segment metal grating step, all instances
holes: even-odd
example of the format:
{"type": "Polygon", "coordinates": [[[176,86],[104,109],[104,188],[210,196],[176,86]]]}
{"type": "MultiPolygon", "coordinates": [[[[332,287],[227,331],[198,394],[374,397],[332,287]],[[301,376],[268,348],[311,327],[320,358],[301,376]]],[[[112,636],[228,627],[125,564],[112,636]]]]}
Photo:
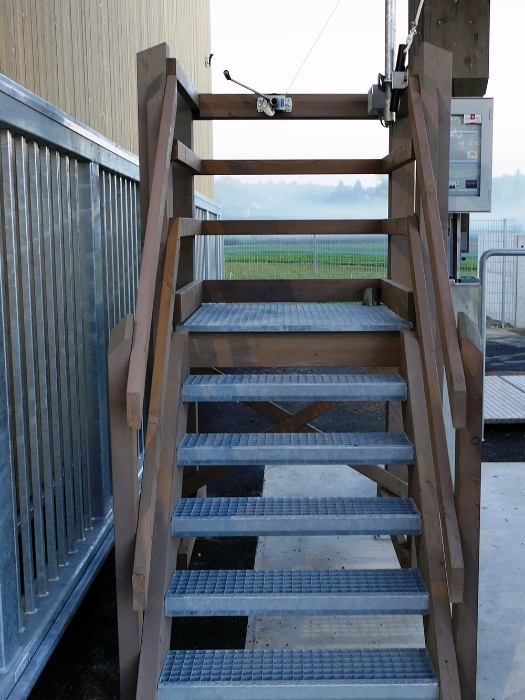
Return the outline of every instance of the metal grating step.
{"type": "Polygon", "coordinates": [[[234,374],[231,375],[190,375],[183,385],[183,400],[188,402],[193,401],[209,402],[216,401],[298,401],[302,400],[335,401],[406,401],[406,384],[399,375],[339,374],[234,374]]]}
{"type": "Polygon", "coordinates": [[[172,518],[172,534],[176,537],[209,536],[348,535],[415,535],[421,532],[421,518],[413,499],[388,498],[279,498],[245,497],[241,498],[214,498],[180,499],[172,518]]]}
{"type": "Polygon", "coordinates": [[[361,569],[357,570],[196,570],[174,571],[165,599],[165,615],[170,616],[331,615],[374,615],[419,614],[424,615],[428,613],[428,594],[418,569],[391,569],[383,570],[361,569]]]}
{"type": "Polygon", "coordinates": [[[408,649],[287,650],[232,650],[172,651],[168,652],[158,686],[158,700],[178,700],[181,696],[187,700],[297,700],[417,700],[438,700],[438,685],[428,654],[424,649],[408,649]]]}
{"type": "Polygon", "coordinates": [[[411,463],[413,459],[413,447],[404,433],[213,433],[186,434],[179,445],[177,453],[179,465],[257,465],[280,464],[404,464],[411,463]]]}
{"type": "Polygon", "coordinates": [[[384,306],[365,306],[355,303],[204,303],[186,321],[175,328],[179,331],[202,332],[345,332],[396,331],[409,327],[408,323],[384,306]]]}

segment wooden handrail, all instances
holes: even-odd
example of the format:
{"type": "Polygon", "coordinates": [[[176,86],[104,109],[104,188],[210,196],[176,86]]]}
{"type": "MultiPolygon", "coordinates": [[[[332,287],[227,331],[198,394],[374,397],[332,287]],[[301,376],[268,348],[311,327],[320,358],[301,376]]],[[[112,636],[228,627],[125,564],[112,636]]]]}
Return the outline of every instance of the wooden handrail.
{"type": "Polygon", "coordinates": [[[385,219],[304,220],[212,220],[202,221],[201,235],[314,235],[373,235],[380,234],[405,236],[407,231],[407,217],[385,219]]]}
{"type": "MultiPolygon", "coordinates": [[[[441,392],[435,354],[434,341],[431,323],[431,315],[428,300],[420,238],[416,225],[416,218],[412,217],[409,221],[408,247],[410,259],[418,334],[424,377],[424,392],[430,424],[430,434],[432,453],[437,488],[437,496],[443,532],[443,540],[450,598],[453,603],[461,602],[463,596],[464,574],[464,565],[454,495],[446,435],[442,409],[441,392]]],[[[437,528],[440,523],[433,523],[437,528]]]]}
{"type": "Polygon", "coordinates": [[[180,238],[178,234],[178,227],[171,227],[169,233],[167,242],[162,285],[159,307],[159,319],[155,346],[150,394],[142,484],[138,517],[133,570],[133,599],[134,609],[141,611],[146,609],[152,542],[153,524],[157,494],[157,485],[166,392],[170,354],[176,282],[180,248],[180,238]]]}
{"type": "Polygon", "coordinates": [[[432,274],[432,281],[439,312],[437,316],[441,341],[443,346],[445,371],[447,379],[452,419],[455,428],[466,427],[466,386],[458,338],[447,267],[438,202],[437,194],[425,121],[422,100],[417,79],[410,78],[408,91],[409,115],[416,158],[417,173],[432,274]]]}
{"type": "Polygon", "coordinates": [[[414,499],[422,516],[423,528],[421,536],[416,538],[415,549],[417,563],[430,595],[430,610],[425,626],[426,645],[433,662],[439,683],[441,700],[461,700],[461,696],[457,660],[452,625],[450,603],[445,569],[442,564],[442,538],[439,523],[438,500],[439,490],[433,465],[427,405],[425,398],[425,385],[419,343],[413,332],[403,331],[401,335],[401,350],[400,371],[407,381],[408,394],[404,415],[405,429],[415,448],[414,469],[410,494],[414,499]]]}
{"type": "Polygon", "coordinates": [[[154,168],[144,241],[135,316],[135,323],[133,345],[131,353],[126,395],[128,423],[131,428],[139,430],[142,420],[148,349],[149,345],[157,274],[171,157],[177,102],[177,76],[167,75],[154,168]]]}

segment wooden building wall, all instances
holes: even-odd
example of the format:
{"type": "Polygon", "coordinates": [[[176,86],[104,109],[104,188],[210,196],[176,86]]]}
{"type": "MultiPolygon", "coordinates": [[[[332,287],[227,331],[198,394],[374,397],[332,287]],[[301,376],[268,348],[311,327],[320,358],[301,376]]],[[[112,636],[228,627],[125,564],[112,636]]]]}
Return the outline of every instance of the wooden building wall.
{"type": "MultiPolygon", "coordinates": [[[[0,72],[132,152],[138,153],[136,78],[136,52],[163,42],[170,46],[172,56],[178,58],[200,92],[211,92],[211,70],[205,66],[205,56],[210,53],[210,19],[209,0],[0,0],[0,72]]],[[[212,157],[211,123],[197,123],[196,127],[195,148],[202,157],[212,157]]],[[[198,183],[198,188],[204,195],[213,196],[212,184],[209,179],[198,183]]]]}

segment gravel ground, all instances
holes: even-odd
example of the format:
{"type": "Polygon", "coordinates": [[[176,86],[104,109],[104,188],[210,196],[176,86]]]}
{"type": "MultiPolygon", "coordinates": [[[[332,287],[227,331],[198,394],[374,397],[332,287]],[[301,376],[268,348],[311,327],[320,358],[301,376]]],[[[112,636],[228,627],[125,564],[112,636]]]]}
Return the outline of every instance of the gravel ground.
{"type": "MultiPolygon", "coordinates": [[[[111,552],[31,694],[29,700],[113,700],[118,698],[118,655],[116,609],[114,590],[114,558],[111,552]]],[[[173,626],[172,648],[239,648],[245,646],[246,618],[230,618],[227,624],[223,618],[175,619],[173,626]]],[[[252,568],[255,554],[256,538],[223,538],[196,541],[191,568],[252,568]]],[[[384,423],[384,405],[380,403],[350,404],[336,408],[314,423],[321,429],[327,431],[350,430],[382,430],[384,423]]],[[[231,430],[232,420],[236,431],[264,431],[271,423],[252,411],[236,404],[200,407],[200,430],[212,432],[224,432],[231,430]]],[[[517,333],[490,331],[487,338],[487,371],[525,371],[525,338],[517,333]]],[[[525,461],[525,425],[506,426],[487,426],[483,451],[483,461],[525,461]]],[[[240,467],[215,481],[208,489],[208,495],[260,495],[262,491],[263,467],[240,467]]],[[[289,410],[298,410],[301,405],[286,405],[289,410]]]]}

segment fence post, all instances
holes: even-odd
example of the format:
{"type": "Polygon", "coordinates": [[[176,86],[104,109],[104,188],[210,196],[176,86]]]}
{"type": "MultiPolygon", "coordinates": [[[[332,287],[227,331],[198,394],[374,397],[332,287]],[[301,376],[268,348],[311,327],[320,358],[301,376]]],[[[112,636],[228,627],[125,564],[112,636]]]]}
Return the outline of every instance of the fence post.
{"type": "Polygon", "coordinates": [[[7,336],[4,277],[4,258],[3,245],[0,239],[0,392],[2,396],[0,403],[0,480],[1,486],[0,491],[0,540],[2,544],[0,548],[0,671],[6,670],[18,649],[18,635],[22,624],[20,604],[19,569],[17,547],[17,529],[15,517],[15,509],[16,499],[14,485],[14,456],[12,446],[12,435],[9,381],[9,370],[7,364],[6,340],[7,336]]]}
{"type": "MultiPolygon", "coordinates": [[[[525,328],[525,258],[521,257],[517,257],[516,266],[515,295],[516,299],[515,306],[515,327],[521,329],[525,328]]],[[[516,237],[518,249],[525,249],[525,234],[521,234],[516,237]]]]}
{"type": "Polygon", "coordinates": [[[84,358],[85,386],[86,390],[87,446],[89,461],[83,460],[84,464],[90,471],[90,478],[92,517],[99,518],[106,516],[111,507],[111,482],[109,456],[109,421],[107,403],[108,388],[106,356],[108,341],[105,330],[105,304],[103,283],[100,200],[100,177],[98,163],[80,163],[79,168],[79,236],[81,271],[81,289],[82,305],[88,311],[83,314],[84,358]]]}

